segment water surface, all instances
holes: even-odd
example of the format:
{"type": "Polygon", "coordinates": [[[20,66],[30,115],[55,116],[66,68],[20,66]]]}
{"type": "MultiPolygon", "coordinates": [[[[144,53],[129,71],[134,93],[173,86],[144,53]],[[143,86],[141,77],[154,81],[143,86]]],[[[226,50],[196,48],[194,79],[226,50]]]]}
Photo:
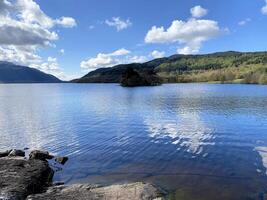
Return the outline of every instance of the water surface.
{"type": "Polygon", "coordinates": [[[62,171],[56,173],[55,180],[64,181],[69,184],[83,182],[105,184],[144,181],[154,183],[171,192],[170,199],[241,199],[264,199],[267,188],[267,86],[253,85],[182,84],[171,84],[158,87],[123,88],[115,84],[12,84],[8,85],[0,85],[0,149],[19,148],[42,149],[47,150],[57,155],[65,155],[71,158],[62,171]]]}

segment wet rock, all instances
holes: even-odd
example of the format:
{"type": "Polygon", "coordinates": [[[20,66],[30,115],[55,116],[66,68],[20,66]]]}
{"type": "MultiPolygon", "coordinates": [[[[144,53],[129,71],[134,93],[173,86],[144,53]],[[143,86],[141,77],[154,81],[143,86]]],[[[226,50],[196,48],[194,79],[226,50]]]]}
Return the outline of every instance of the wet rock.
{"type": "Polygon", "coordinates": [[[53,175],[53,170],[49,167],[48,162],[39,160],[26,160],[22,158],[18,157],[6,157],[4,158],[0,158],[0,199],[9,200],[21,200],[25,199],[28,195],[37,193],[43,191],[44,187],[50,185],[53,175]]]}
{"type": "Polygon", "coordinates": [[[11,151],[12,150],[8,150],[6,151],[0,152],[0,158],[8,156],[11,151]]]}
{"type": "Polygon", "coordinates": [[[63,165],[68,161],[68,157],[58,157],[54,160],[57,162],[63,165]]]}
{"type": "Polygon", "coordinates": [[[69,200],[127,200],[163,200],[164,193],[152,185],[143,183],[132,183],[134,184],[114,185],[106,187],[101,187],[93,185],[84,185],[62,186],[58,186],[49,188],[46,193],[33,195],[29,196],[26,200],[62,200],[60,199],[69,200]]]}
{"type": "Polygon", "coordinates": [[[25,157],[25,152],[21,150],[14,149],[12,150],[11,151],[8,156],[13,157],[25,157]]]}
{"type": "Polygon", "coordinates": [[[49,154],[49,152],[45,151],[36,150],[32,151],[29,155],[29,159],[35,159],[44,160],[48,159],[49,160],[54,158],[54,156],[49,154]]]}
{"type": "Polygon", "coordinates": [[[54,181],[53,186],[61,186],[65,184],[64,182],[55,182],[54,181]]]}

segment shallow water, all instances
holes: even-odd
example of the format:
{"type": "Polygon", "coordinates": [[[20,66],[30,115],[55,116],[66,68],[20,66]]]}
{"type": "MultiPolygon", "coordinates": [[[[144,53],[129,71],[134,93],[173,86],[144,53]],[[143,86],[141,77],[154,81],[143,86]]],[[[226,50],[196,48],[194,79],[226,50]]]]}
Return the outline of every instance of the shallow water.
{"type": "Polygon", "coordinates": [[[137,181],[145,181],[154,183],[171,192],[170,199],[264,199],[267,188],[267,86],[253,85],[182,84],[171,84],[158,87],[123,88],[115,84],[12,84],[8,85],[0,85],[0,149],[18,148],[43,149],[58,155],[65,155],[71,158],[61,171],[56,173],[55,180],[64,181],[69,184],[79,182],[107,184],[137,181]]]}

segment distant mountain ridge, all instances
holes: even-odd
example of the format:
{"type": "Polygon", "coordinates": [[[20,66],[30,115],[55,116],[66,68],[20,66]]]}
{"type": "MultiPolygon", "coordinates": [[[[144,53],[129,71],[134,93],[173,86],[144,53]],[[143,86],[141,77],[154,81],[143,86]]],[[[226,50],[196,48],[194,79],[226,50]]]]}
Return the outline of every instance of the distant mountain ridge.
{"type": "Polygon", "coordinates": [[[157,59],[144,63],[123,64],[108,68],[101,68],[91,72],[79,79],[74,80],[71,82],[82,83],[119,83],[122,75],[128,67],[130,67],[138,71],[149,70],[153,69],[162,79],[166,83],[176,83],[199,82],[247,83],[267,83],[267,52],[241,52],[229,51],[227,52],[222,52],[198,55],[179,55],[179,54],[164,58],[157,59]]]}
{"type": "Polygon", "coordinates": [[[17,65],[9,62],[1,61],[0,62],[0,83],[58,83],[62,82],[61,80],[54,76],[49,74],[47,74],[36,69],[24,66],[17,65]]]}

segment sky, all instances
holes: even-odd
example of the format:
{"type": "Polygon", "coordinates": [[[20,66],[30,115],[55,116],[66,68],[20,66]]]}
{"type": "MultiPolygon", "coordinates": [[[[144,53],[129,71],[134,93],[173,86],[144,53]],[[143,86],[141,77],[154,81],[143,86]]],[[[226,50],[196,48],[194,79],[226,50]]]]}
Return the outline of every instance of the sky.
{"type": "Polygon", "coordinates": [[[21,0],[0,0],[0,60],[36,68],[47,73],[51,73],[64,80],[69,80],[80,77],[93,70],[103,67],[110,67],[121,63],[144,62],[154,59],[175,54],[201,54],[225,51],[267,51],[267,0],[145,0],[21,0]]]}

